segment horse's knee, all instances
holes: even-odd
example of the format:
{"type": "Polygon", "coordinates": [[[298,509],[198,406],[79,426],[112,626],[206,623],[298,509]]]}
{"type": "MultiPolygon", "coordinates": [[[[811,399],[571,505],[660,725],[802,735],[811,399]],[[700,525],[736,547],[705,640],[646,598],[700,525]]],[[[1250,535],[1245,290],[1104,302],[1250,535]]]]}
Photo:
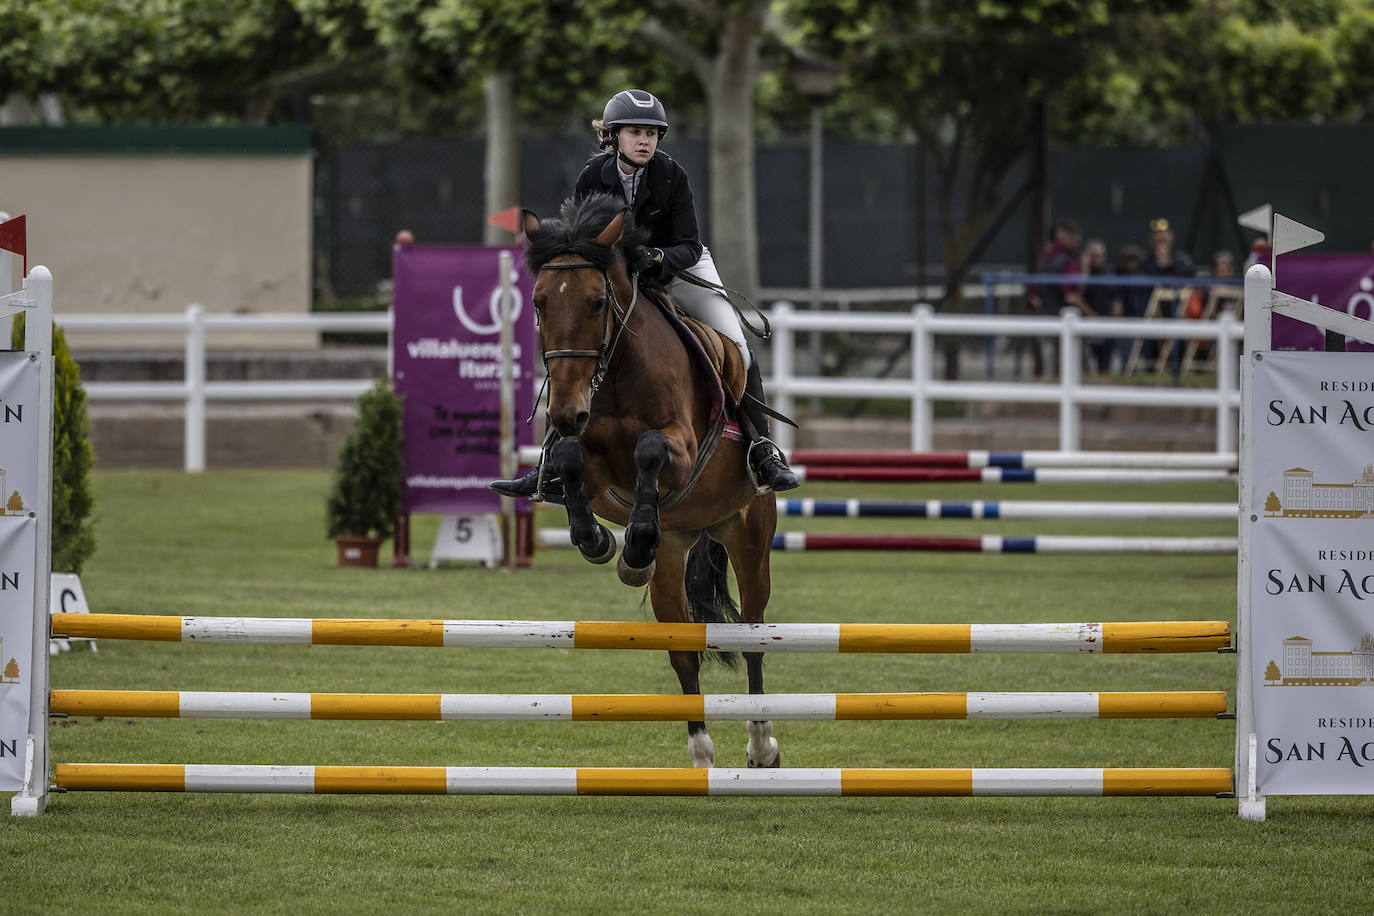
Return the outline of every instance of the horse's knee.
{"type": "Polygon", "coordinates": [[[549,461],[561,476],[576,475],[581,473],[584,468],[584,451],[581,441],[572,437],[564,437],[555,442],[549,449],[549,461]]]}
{"type": "Polygon", "coordinates": [[[656,474],[669,457],[671,449],[668,437],[658,430],[649,430],[641,435],[636,442],[634,455],[637,469],[641,475],[647,473],[656,474]]]}

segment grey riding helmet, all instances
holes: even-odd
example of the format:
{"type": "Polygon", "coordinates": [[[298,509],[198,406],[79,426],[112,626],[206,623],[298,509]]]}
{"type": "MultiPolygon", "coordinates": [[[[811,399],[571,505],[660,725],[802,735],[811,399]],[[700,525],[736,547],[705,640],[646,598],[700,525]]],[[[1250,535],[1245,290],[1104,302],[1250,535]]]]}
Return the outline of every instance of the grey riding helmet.
{"type": "Polygon", "coordinates": [[[664,106],[655,96],[648,92],[636,89],[627,89],[616,94],[606,103],[602,120],[605,128],[612,133],[619,127],[627,125],[645,125],[658,127],[660,139],[666,134],[669,127],[664,106]]]}

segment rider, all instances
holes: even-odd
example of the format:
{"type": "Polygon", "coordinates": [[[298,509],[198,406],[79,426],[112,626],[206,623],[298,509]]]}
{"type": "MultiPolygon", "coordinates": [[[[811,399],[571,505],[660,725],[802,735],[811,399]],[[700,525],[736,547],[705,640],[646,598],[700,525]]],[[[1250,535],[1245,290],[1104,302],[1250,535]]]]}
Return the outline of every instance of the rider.
{"type": "MultiPolygon", "coordinates": [[[[800,483],[768,436],[768,420],[762,408],[764,395],[760,370],[746,342],[739,319],[724,291],[710,252],[700,240],[688,176],[683,167],[657,148],[669,127],[663,105],[655,96],[643,90],[629,89],[617,93],[606,104],[602,118],[593,122],[603,152],[589,159],[575,183],[574,197],[578,200],[597,192],[622,194],[638,226],[648,230],[651,259],[677,307],[716,330],[738,347],[747,369],[747,382],[740,406],[752,437],[748,453],[749,465],[759,485],[775,491],[794,489],[800,483]],[[680,277],[685,272],[710,283],[714,289],[692,284],[680,277]]],[[[539,473],[533,470],[516,481],[493,481],[491,490],[515,498],[534,494],[539,473]]]]}

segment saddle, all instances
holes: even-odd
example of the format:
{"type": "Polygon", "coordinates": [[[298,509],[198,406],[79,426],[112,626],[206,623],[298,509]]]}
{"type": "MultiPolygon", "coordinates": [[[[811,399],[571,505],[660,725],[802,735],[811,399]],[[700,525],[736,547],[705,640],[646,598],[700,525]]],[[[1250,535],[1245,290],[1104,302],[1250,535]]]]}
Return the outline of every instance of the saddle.
{"type": "MultiPolygon", "coordinates": [[[[734,415],[746,385],[747,371],[737,347],[709,326],[680,312],[664,297],[649,294],[648,299],[656,305],[676,332],[692,360],[708,379],[711,401],[708,417],[708,432],[699,444],[698,456],[690,481],[683,489],[666,493],[659,505],[661,512],[671,509],[685,498],[706,466],[722,438],[739,441],[744,439],[734,415]]],[[[628,511],[633,503],[613,488],[608,488],[604,494],[612,501],[628,511]]]]}
{"type": "Polygon", "coordinates": [[[720,378],[726,393],[734,404],[738,404],[742,396],[746,382],[746,371],[739,349],[713,328],[681,312],[676,312],[676,317],[692,332],[714,371],[720,378]]]}

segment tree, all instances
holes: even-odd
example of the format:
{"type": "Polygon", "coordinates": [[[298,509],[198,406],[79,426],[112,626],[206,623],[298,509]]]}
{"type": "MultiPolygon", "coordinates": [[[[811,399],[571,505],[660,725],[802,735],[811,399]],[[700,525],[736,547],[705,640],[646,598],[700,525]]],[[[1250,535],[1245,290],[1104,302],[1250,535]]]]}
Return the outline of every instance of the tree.
{"type": "MultiPolygon", "coordinates": [[[[933,166],[937,182],[935,206],[945,269],[945,308],[960,308],[962,286],[972,265],[1005,213],[997,213],[1007,176],[1031,148],[1036,112],[1033,100],[1048,100],[1093,68],[1109,48],[1120,48],[1152,6],[1144,0],[988,0],[973,5],[955,0],[928,0],[915,7],[903,0],[794,0],[798,26],[808,45],[843,63],[852,85],[869,104],[888,108],[912,131],[933,166]]],[[[946,349],[946,374],[957,375],[957,346],[946,349]]]]}
{"type": "MultiPolygon", "coordinates": [[[[1374,96],[1374,75],[1364,61],[1374,32],[1374,14],[1364,0],[1048,0],[986,0],[972,4],[949,0],[790,0],[791,20],[805,45],[839,61],[847,68],[851,106],[887,110],[916,137],[936,173],[935,207],[945,268],[945,308],[957,308],[967,271],[1000,218],[1010,215],[1004,189],[1018,162],[1030,148],[1034,100],[1044,101],[1051,140],[1081,144],[1192,142],[1215,134],[1216,125],[1239,120],[1368,116],[1374,96]]],[[[946,373],[951,375],[957,349],[947,349],[946,373]]]]}
{"type": "Polygon", "coordinates": [[[741,290],[749,299],[756,299],[759,279],[755,179],[755,94],[763,63],[761,56],[765,38],[781,39],[779,25],[772,19],[768,0],[662,0],[647,5],[633,32],[683,64],[703,89],[708,107],[709,206],[710,226],[707,238],[726,284],[741,290]]]}
{"type": "Polygon", "coordinates": [[[1264,508],[1266,513],[1271,514],[1276,514],[1280,512],[1282,507],[1279,499],[1274,491],[1270,491],[1265,500],[1264,508]]]}
{"type": "Polygon", "coordinates": [[[1264,678],[1267,683],[1274,684],[1279,682],[1282,678],[1281,671],[1274,660],[1270,660],[1265,669],[1264,678]]]}
{"type": "Polygon", "coordinates": [[[20,669],[16,659],[12,657],[5,666],[3,673],[3,678],[6,682],[15,683],[19,682],[20,669]]]}
{"type": "Polygon", "coordinates": [[[24,513],[24,507],[21,494],[16,489],[8,500],[6,506],[8,514],[18,515],[24,513]]]}

